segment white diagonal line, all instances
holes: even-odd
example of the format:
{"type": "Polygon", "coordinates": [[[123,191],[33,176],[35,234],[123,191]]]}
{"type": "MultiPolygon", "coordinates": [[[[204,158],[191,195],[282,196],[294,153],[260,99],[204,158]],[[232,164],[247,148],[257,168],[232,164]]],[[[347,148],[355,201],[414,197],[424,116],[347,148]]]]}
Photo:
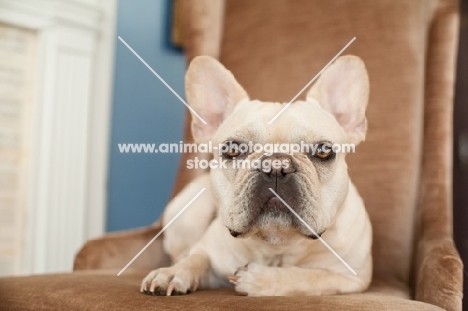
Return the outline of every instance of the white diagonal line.
{"type": "Polygon", "coordinates": [[[271,188],[268,189],[287,207],[313,234],[318,237],[319,241],[320,241],[339,259],[354,275],[358,275],[357,274],[354,269],[351,268],[324,240],[299,216],[282,198],[271,188]]]}
{"type": "Polygon", "coordinates": [[[292,102],[293,102],[315,81],[329,66],[334,61],[340,56],[353,41],[355,41],[356,37],[353,37],[348,43],[345,47],[343,47],[327,65],[315,76],[298,92],[294,98],[289,101],[269,122],[268,124],[270,124],[276,120],[279,116],[281,114],[290,106],[292,102]]]}
{"type": "Polygon", "coordinates": [[[147,243],[145,247],[136,255],[134,257],[117,275],[118,276],[124,272],[144,251],[165,231],[173,222],[174,221],[195,201],[195,199],[199,197],[206,189],[207,188],[202,188],[202,190],[193,198],[175,215],[173,219],[168,222],[162,229],[151,241],[147,243]]]}
{"type": "Polygon", "coordinates": [[[200,117],[194,109],[187,104],[185,100],[180,97],[172,88],[169,84],[167,84],[165,80],[157,73],[153,70],[151,66],[150,66],[141,58],[137,52],[135,52],[129,44],[127,44],[125,40],[119,36],[118,37],[118,38],[135,56],[153,73],[170,91],[197,117],[206,125],[207,123],[204,119],[200,117]]]}

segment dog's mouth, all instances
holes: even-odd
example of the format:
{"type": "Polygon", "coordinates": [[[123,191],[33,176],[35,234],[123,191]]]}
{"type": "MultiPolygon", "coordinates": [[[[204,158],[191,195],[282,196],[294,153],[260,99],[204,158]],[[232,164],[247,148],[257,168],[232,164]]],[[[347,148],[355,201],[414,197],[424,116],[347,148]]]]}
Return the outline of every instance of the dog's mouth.
{"type": "Polygon", "coordinates": [[[228,228],[231,235],[235,238],[245,237],[250,233],[254,233],[260,231],[264,232],[269,230],[274,227],[272,231],[277,233],[282,232],[295,232],[305,237],[315,240],[320,238],[325,231],[313,233],[308,229],[304,228],[304,226],[294,213],[277,197],[273,195],[267,198],[261,206],[257,215],[249,228],[243,232],[238,231],[228,228]]]}
{"type": "Polygon", "coordinates": [[[258,208],[254,208],[257,212],[255,216],[246,230],[242,232],[228,228],[231,235],[236,238],[239,237],[243,237],[247,235],[256,229],[256,228],[265,226],[266,222],[273,223],[280,218],[283,220],[284,229],[288,229],[292,224],[291,212],[288,209],[276,196],[272,195],[266,198],[262,203],[258,202],[257,204],[258,208]],[[284,218],[288,220],[287,222],[284,222],[284,218]]]}
{"type": "Polygon", "coordinates": [[[312,239],[318,239],[323,228],[316,222],[316,216],[320,217],[320,205],[317,195],[317,191],[303,173],[298,172],[281,179],[269,178],[265,180],[265,174],[253,173],[237,188],[234,194],[235,199],[233,205],[229,207],[229,213],[224,220],[227,228],[232,236],[237,238],[255,236],[260,237],[266,241],[277,240],[287,240],[295,236],[300,236],[312,239]],[[297,216],[302,217],[305,222],[319,234],[312,233],[297,216]],[[274,189],[273,193],[270,189],[274,189]]]}
{"type": "MultiPolygon", "coordinates": [[[[294,227],[297,222],[298,221],[302,221],[295,216],[293,212],[289,210],[289,209],[278,197],[274,196],[273,196],[265,202],[265,205],[267,212],[283,212],[290,213],[293,217],[293,225],[294,227]]],[[[313,233],[309,234],[302,234],[307,237],[315,240],[320,238],[324,231],[322,232],[317,232],[317,234],[313,233]]]]}
{"type": "Polygon", "coordinates": [[[288,208],[285,206],[283,202],[281,202],[279,198],[275,196],[273,196],[268,199],[267,199],[262,208],[260,214],[264,213],[268,213],[275,212],[273,213],[280,212],[287,212],[288,208]]]}

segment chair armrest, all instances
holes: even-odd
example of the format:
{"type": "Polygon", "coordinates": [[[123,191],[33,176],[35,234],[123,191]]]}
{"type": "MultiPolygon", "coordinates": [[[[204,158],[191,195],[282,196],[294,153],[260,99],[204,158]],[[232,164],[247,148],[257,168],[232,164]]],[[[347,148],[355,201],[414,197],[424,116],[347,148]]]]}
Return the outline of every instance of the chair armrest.
{"type": "Polygon", "coordinates": [[[436,305],[447,310],[462,310],[462,294],[463,278],[463,264],[451,237],[442,237],[444,238],[424,239],[418,242],[418,253],[419,263],[416,270],[416,291],[415,299],[436,305]]]}
{"type": "Polygon", "coordinates": [[[435,305],[447,310],[462,310],[463,264],[453,243],[452,218],[452,148],[453,104],[456,56],[458,37],[459,16],[458,11],[458,1],[452,0],[440,0],[435,2],[436,6],[430,25],[426,64],[425,99],[423,161],[421,177],[421,194],[418,212],[418,229],[416,233],[415,263],[413,279],[415,299],[421,301],[435,305]]]}
{"type": "MultiPolygon", "coordinates": [[[[121,269],[161,230],[161,225],[155,225],[147,227],[109,234],[97,239],[91,240],[86,243],[78,253],[75,258],[73,270],[115,269],[116,268],[121,269]]],[[[170,257],[164,252],[162,240],[163,235],[161,235],[135,260],[129,268],[150,270],[170,265],[170,257]]]]}

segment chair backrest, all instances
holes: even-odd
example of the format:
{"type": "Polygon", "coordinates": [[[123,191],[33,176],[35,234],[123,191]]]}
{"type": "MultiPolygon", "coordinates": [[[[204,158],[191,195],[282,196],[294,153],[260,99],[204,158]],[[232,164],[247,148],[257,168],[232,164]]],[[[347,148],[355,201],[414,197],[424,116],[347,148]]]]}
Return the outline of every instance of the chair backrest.
{"type": "MultiPolygon", "coordinates": [[[[191,9],[188,19],[192,26],[187,32],[187,51],[189,59],[200,54],[209,54],[219,57],[220,61],[230,70],[253,99],[287,102],[297,94],[354,36],[358,39],[343,53],[357,55],[365,61],[370,79],[370,100],[367,113],[368,123],[368,133],[366,141],[357,148],[357,153],[348,156],[351,177],[363,198],[373,223],[374,239],[373,249],[375,273],[409,283],[414,245],[416,210],[418,205],[423,151],[425,100],[426,54],[430,43],[428,39],[433,16],[441,4],[437,1],[413,0],[357,0],[353,1],[337,0],[255,0],[227,0],[224,6],[205,0],[201,0],[196,10],[191,9]]],[[[176,191],[197,172],[188,172],[182,164],[176,191]]],[[[440,137],[450,140],[450,133],[444,132],[440,137]]],[[[186,140],[191,138],[186,130],[186,140]]],[[[444,1],[451,4],[456,1],[444,1]]]]}

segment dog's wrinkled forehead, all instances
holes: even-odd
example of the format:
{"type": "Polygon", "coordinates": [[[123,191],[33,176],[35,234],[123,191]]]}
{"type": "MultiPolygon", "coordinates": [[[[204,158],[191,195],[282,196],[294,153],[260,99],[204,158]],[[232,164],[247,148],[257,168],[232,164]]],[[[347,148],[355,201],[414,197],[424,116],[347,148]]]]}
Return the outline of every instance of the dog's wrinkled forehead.
{"type": "Polygon", "coordinates": [[[273,122],[269,124],[270,119],[274,116],[283,108],[285,104],[246,100],[239,103],[231,114],[220,127],[213,139],[216,144],[228,140],[250,141],[262,143],[300,143],[301,141],[310,143],[319,141],[338,142],[344,141],[346,136],[344,131],[338,124],[335,118],[329,113],[323,110],[315,100],[299,101],[292,104],[273,122]]]}

